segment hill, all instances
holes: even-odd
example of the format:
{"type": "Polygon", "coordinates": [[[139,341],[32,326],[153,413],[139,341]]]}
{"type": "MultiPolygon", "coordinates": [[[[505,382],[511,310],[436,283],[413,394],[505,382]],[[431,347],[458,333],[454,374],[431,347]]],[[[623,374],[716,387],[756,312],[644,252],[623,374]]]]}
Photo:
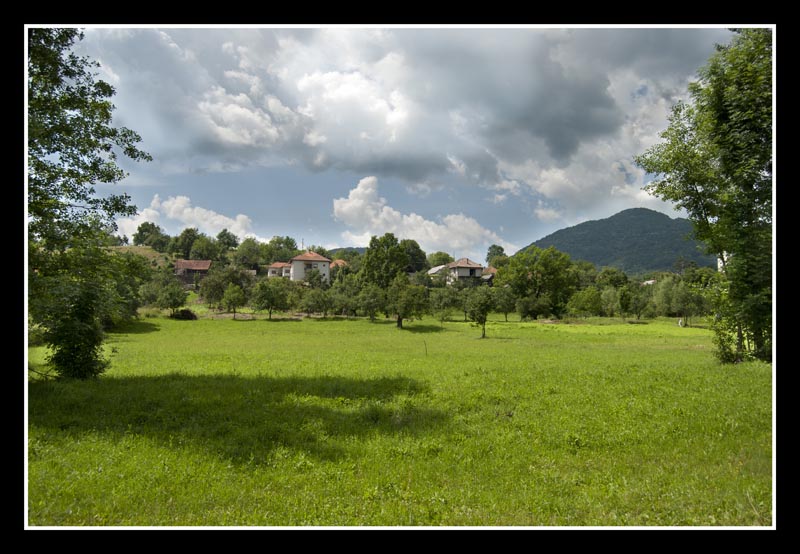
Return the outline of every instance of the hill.
{"type": "Polygon", "coordinates": [[[609,266],[618,268],[631,275],[664,270],[674,270],[676,262],[681,259],[702,266],[716,267],[716,261],[714,256],[704,254],[701,243],[690,238],[693,226],[689,220],[682,218],[673,219],[662,213],[644,208],[632,208],[620,212],[606,219],[589,221],[557,231],[529,245],[541,248],[553,247],[570,255],[573,260],[586,260],[600,267],[609,266]]]}
{"type": "Polygon", "coordinates": [[[327,251],[332,255],[341,254],[347,252],[355,252],[359,254],[363,255],[367,249],[366,247],[342,247],[340,248],[334,248],[327,251]]]}

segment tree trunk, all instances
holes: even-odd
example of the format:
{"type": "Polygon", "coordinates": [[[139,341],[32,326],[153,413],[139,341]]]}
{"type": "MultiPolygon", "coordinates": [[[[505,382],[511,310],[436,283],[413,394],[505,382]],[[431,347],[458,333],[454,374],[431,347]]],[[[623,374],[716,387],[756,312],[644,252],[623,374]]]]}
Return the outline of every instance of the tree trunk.
{"type": "Polygon", "coordinates": [[[400,316],[398,316],[397,319],[397,327],[401,329],[403,328],[402,324],[403,318],[400,316]]]}
{"type": "Polygon", "coordinates": [[[482,328],[482,334],[481,338],[485,338],[485,323],[484,321],[482,328]]]}

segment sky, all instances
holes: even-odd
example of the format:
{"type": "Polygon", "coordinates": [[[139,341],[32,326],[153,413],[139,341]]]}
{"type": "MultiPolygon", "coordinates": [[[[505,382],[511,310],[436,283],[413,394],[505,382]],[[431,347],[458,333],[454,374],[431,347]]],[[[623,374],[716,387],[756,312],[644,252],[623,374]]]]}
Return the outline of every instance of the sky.
{"type": "Polygon", "coordinates": [[[120,164],[130,175],[117,185],[99,185],[98,195],[126,192],[140,211],[136,217],[118,219],[119,234],[130,237],[144,220],[156,223],[172,236],[191,226],[213,237],[224,227],[241,238],[251,236],[263,241],[288,234],[302,246],[367,246],[371,236],[387,233],[416,240],[426,253],[440,251],[482,262],[490,245],[499,244],[509,255],[556,230],[634,207],[647,207],[677,218],[681,213],[641,189],[650,178],[632,160],[659,141],[672,105],[687,97],[687,87],[719,43],[729,43],[732,33],[724,28],[388,27],[329,26],[301,28],[89,27],[74,50],[99,62],[98,77],[116,87],[114,124],[133,129],[143,137],[139,147],[153,155],[153,162],[139,163],[122,158],[120,164]]]}

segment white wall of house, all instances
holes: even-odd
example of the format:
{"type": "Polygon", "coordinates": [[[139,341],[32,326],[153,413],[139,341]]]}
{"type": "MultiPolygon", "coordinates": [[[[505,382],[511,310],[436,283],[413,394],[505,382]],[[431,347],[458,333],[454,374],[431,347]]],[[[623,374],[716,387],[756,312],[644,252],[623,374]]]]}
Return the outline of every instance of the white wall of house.
{"type": "Polygon", "coordinates": [[[459,267],[450,269],[450,274],[452,278],[481,277],[482,273],[482,268],[476,268],[459,267]],[[473,273],[470,271],[473,270],[473,273]]]}
{"type": "Polygon", "coordinates": [[[329,281],[330,277],[330,262],[314,261],[306,261],[294,260],[291,262],[290,277],[291,281],[301,281],[305,279],[307,271],[311,271],[313,269],[318,269],[324,281],[329,281]]]}

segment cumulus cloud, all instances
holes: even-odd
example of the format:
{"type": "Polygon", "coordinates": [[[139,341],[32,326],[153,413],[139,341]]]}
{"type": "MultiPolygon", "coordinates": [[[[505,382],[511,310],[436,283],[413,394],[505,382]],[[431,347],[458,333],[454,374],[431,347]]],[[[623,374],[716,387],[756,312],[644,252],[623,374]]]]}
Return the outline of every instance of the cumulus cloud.
{"type": "Polygon", "coordinates": [[[162,201],[157,193],[148,207],[144,209],[135,216],[128,218],[121,218],[117,220],[118,234],[130,237],[143,222],[152,222],[167,228],[175,227],[175,232],[179,232],[184,228],[193,227],[210,236],[216,236],[222,229],[226,229],[241,239],[250,236],[264,241],[263,237],[258,237],[251,231],[252,221],[249,216],[242,214],[230,217],[202,207],[193,205],[190,198],[184,195],[172,196],[162,201]]]}
{"type": "Polygon", "coordinates": [[[360,180],[355,188],[350,190],[347,197],[338,198],[333,201],[334,217],[355,231],[348,230],[342,235],[345,240],[357,245],[366,246],[372,236],[392,233],[400,239],[407,238],[416,240],[423,250],[430,252],[437,251],[455,252],[458,256],[465,255],[479,260],[490,244],[498,244],[508,251],[515,251],[519,247],[506,241],[494,232],[481,226],[477,220],[462,213],[450,214],[440,217],[438,222],[427,219],[416,213],[402,213],[388,205],[387,200],[378,194],[378,179],[374,176],[368,176],[360,180]]]}

